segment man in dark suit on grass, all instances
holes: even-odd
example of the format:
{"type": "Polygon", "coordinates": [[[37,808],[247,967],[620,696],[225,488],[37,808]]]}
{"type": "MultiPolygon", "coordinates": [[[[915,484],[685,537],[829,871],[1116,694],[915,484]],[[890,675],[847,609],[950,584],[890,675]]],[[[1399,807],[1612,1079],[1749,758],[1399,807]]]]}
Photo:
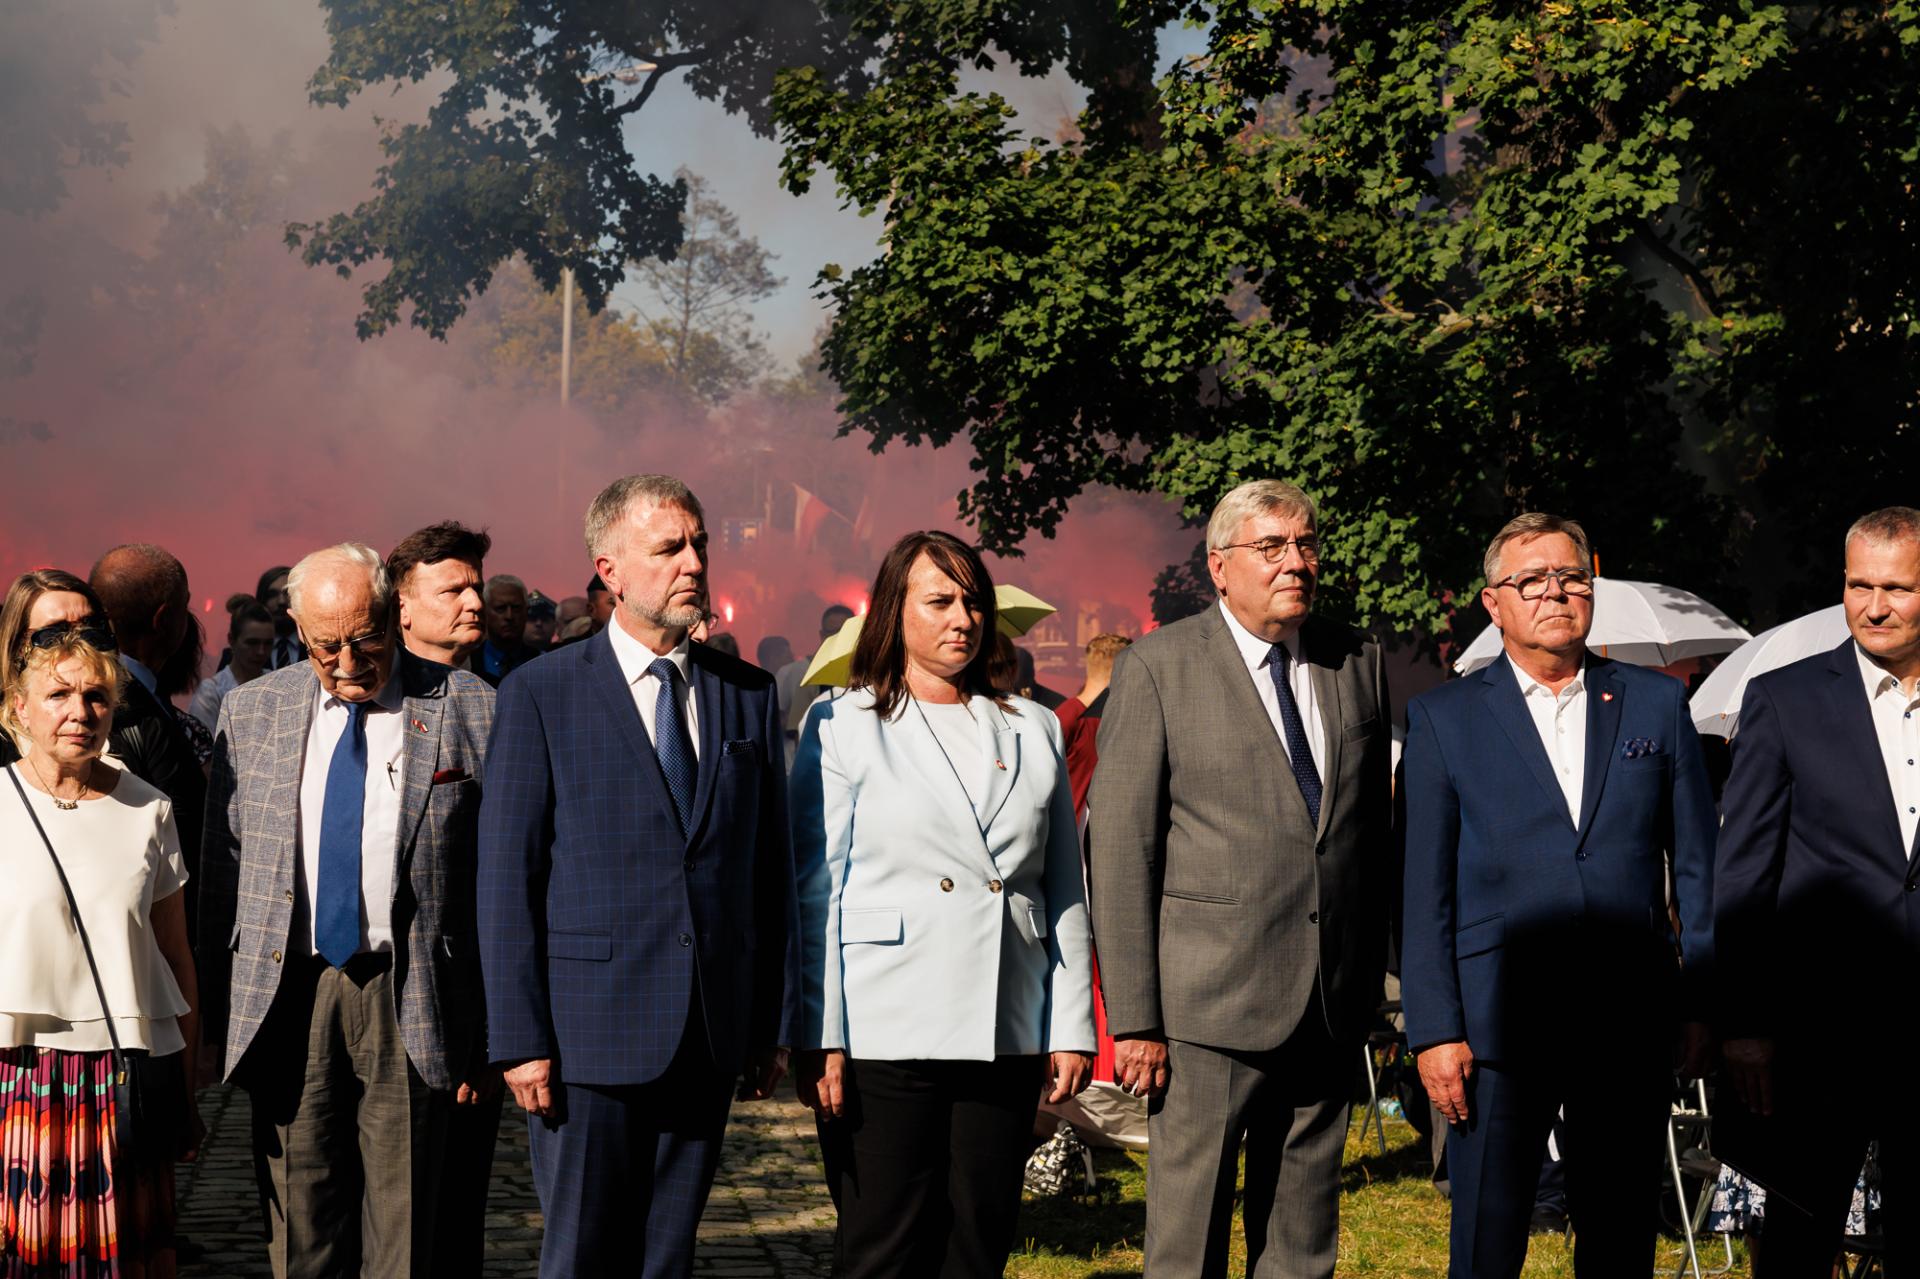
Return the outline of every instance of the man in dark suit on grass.
{"type": "Polygon", "coordinates": [[[1548,1131],[1564,1106],[1568,1199],[1580,1275],[1646,1275],[1653,1271],[1658,1172],[1679,1037],[1684,1072],[1698,1075],[1705,1055],[1706,971],[1712,957],[1711,884],[1715,811],[1702,755],[1679,681],[1587,652],[1593,618],[1593,563],[1587,536],[1575,521],[1527,513],[1505,525],[1487,549],[1482,602],[1502,634],[1504,653],[1481,671],[1413,699],[1404,756],[1405,843],[1402,986],[1407,1035],[1426,1089],[1448,1123],[1452,1279],[1511,1279],[1521,1273],[1548,1131]],[[1669,925],[1668,860],[1680,937],[1669,925]]]}
{"type": "Polygon", "coordinates": [[[1116,1082],[1151,1098],[1145,1257],[1154,1279],[1215,1279],[1226,1274],[1239,1154],[1244,1140],[1247,1273],[1257,1279],[1321,1279],[1334,1273],[1341,1159],[1355,1058],[1383,989],[1392,851],[1388,695],[1378,643],[1309,613],[1322,562],[1314,504],[1297,486],[1272,480],[1245,483],[1222,499],[1208,524],[1208,561],[1220,604],[1149,634],[1118,655],[1107,699],[1090,802],[1091,897],[1108,1025],[1115,1035],[1116,1082]]]}
{"type": "Polygon", "coordinates": [[[1714,882],[1720,1030],[1728,1083],[1752,1116],[1725,1153],[1756,1155],[1755,1172],[1774,1184],[1754,1273],[1762,1279],[1828,1275],[1839,1249],[1850,1196],[1871,1141],[1878,1140],[1887,1274],[1908,1276],[1920,1262],[1919,1122],[1895,1087],[1917,1044],[1913,1008],[1920,963],[1920,582],[1920,509],[1893,506],[1861,517],[1846,535],[1844,605],[1851,636],[1838,648],[1756,677],[1748,687],[1737,724],[1714,882]]]}
{"type": "Polygon", "coordinates": [[[620,603],[604,632],[520,668],[503,681],[489,755],[481,853],[481,922],[491,1053],[530,1120],[532,1163],[547,1222],[540,1273],[548,1279],[620,1274],[657,1279],[691,1274],[695,1233],[716,1167],[735,1080],[745,1073],[744,1095],[766,1097],[785,1070],[790,1035],[794,889],[780,726],[772,676],[687,638],[706,610],[707,537],[698,500],[677,479],[641,474],[611,484],[588,509],[586,539],[600,575],[620,603]]]}

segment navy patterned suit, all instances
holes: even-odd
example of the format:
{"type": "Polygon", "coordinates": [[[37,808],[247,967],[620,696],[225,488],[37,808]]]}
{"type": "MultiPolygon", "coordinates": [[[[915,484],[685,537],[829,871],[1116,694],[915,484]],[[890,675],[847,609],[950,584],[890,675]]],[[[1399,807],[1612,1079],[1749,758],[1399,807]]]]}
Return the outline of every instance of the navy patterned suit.
{"type": "Polygon", "coordinates": [[[1402,983],[1408,1040],[1415,1049],[1464,1040],[1475,1056],[1467,1122],[1450,1127],[1447,1149],[1452,1190],[1451,1269],[1452,1279],[1501,1279],[1521,1273],[1542,1152],[1556,1111],[1566,1106],[1569,1193],[1581,1274],[1647,1274],[1653,1269],[1655,1178],[1672,1080],[1672,1049],[1681,1019],[1704,1020],[1712,945],[1712,875],[1716,817],[1704,760],[1680,683],[1662,674],[1587,655],[1585,770],[1577,827],[1507,657],[1410,702],[1402,788],[1406,804],[1402,983]],[[1670,864],[1681,936],[1674,937],[1666,902],[1670,864]]]}
{"type": "Polygon", "coordinates": [[[715,1167],[734,1081],[751,1055],[790,1043],[795,896],[776,696],[770,674],[696,643],[688,651],[698,737],[698,773],[689,832],[683,836],[659,761],[605,631],[522,666],[502,683],[488,757],[480,850],[479,911],[492,1059],[503,1064],[549,1057],[562,1087],[557,1116],[531,1121],[531,1151],[547,1221],[541,1275],[689,1274],[694,1235],[715,1167]]]}

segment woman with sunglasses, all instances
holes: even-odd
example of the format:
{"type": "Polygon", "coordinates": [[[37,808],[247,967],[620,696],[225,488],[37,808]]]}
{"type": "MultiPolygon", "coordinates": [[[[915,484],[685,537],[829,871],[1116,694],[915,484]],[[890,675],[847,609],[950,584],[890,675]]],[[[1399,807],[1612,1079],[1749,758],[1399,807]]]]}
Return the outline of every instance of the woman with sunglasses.
{"type": "Polygon", "coordinates": [[[6,665],[0,724],[22,754],[0,786],[0,931],[0,1274],[38,1279],[161,1279],[175,1274],[173,1161],[196,1153],[202,1133],[189,1088],[197,1041],[196,982],[184,907],[186,872],[168,798],[103,757],[125,673],[114,657],[73,626],[26,645],[6,665]],[[125,1067],[139,1083],[139,1125],[128,1130],[116,1078],[125,1067]]]}
{"type": "MultiPolygon", "coordinates": [[[[73,631],[93,647],[110,654],[117,650],[106,610],[86,581],[60,569],[37,569],[22,575],[13,582],[0,606],[0,705],[11,698],[17,669],[29,649],[52,647],[73,631]]],[[[115,716],[106,750],[133,774],[166,791],[168,775],[184,756],[189,766],[198,767],[175,737],[175,727],[163,718],[152,698],[137,703],[126,702],[115,716]]],[[[0,733],[0,765],[10,764],[20,757],[14,741],[0,733]]]]}

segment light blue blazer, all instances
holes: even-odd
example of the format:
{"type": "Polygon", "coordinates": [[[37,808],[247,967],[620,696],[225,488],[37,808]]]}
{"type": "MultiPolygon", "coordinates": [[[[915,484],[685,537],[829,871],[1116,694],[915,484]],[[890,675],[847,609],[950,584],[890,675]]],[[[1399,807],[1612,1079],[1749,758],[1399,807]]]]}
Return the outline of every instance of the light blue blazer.
{"type": "Polygon", "coordinates": [[[976,697],[985,785],[978,810],[918,709],[908,702],[890,722],[875,714],[871,694],[858,690],[821,699],[807,713],[789,785],[799,892],[801,951],[799,1049],[843,1049],[856,1059],[990,1060],[996,1056],[1094,1050],[1089,921],[1060,724],[1051,712],[1031,701],[1010,697],[1008,711],[976,697]]]}

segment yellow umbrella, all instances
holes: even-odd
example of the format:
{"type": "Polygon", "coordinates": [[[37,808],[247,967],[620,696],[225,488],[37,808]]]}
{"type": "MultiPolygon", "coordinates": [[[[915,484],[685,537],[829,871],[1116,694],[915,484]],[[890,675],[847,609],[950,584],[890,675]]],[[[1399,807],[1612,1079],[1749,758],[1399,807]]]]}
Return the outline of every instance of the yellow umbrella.
{"type": "Polygon", "coordinates": [[[1055,613],[1057,609],[1020,588],[1009,585],[996,586],[996,598],[998,629],[1010,637],[1022,637],[1044,618],[1055,613]]]}
{"type": "Polygon", "coordinates": [[[851,660],[865,616],[857,615],[848,619],[837,633],[823,641],[802,678],[802,685],[845,687],[849,681],[851,660]]]}

